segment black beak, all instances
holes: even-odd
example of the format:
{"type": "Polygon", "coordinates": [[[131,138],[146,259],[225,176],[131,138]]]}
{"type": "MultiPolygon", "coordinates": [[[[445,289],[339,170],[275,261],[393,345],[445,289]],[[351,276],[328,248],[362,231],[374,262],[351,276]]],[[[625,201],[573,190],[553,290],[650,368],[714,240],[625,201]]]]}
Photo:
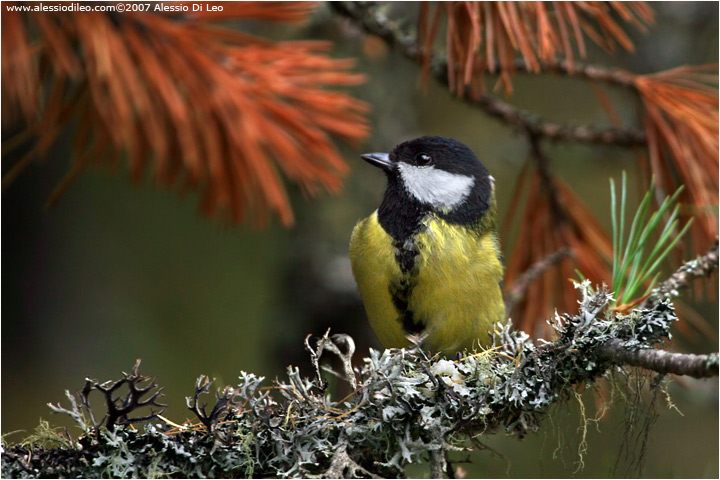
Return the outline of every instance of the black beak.
{"type": "Polygon", "coordinates": [[[385,153],[370,153],[361,155],[361,158],[366,161],[372,165],[380,168],[388,172],[394,171],[396,164],[389,159],[389,154],[385,153]]]}

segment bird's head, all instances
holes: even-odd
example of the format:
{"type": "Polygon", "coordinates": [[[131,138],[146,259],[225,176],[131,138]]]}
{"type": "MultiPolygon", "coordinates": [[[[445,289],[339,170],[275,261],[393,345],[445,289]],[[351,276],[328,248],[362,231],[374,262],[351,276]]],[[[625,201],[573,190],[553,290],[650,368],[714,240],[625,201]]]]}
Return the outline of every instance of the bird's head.
{"type": "Polygon", "coordinates": [[[457,216],[458,223],[463,223],[481,215],[492,203],[493,179],[487,170],[469,148],[457,140],[438,136],[425,136],[399,144],[389,153],[373,153],[362,155],[364,160],[384,170],[388,177],[388,190],[385,194],[398,197],[396,201],[418,203],[424,207],[444,215],[457,216]]]}

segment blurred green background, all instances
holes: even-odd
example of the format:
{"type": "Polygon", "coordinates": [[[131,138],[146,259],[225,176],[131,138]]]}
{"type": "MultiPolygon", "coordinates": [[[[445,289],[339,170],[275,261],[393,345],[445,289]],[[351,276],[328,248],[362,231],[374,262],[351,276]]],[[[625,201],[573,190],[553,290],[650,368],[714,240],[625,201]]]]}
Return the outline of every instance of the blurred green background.
{"type": "MultiPolygon", "coordinates": [[[[421,85],[418,67],[364,35],[321,6],[310,22],[298,28],[249,22],[241,27],[272,39],[327,39],[335,42],[334,57],[355,57],[369,80],[353,92],[374,106],[370,116],[372,135],[364,145],[342,148],[351,170],[340,195],[306,199],[290,186],[297,222],[290,230],[275,224],[264,230],[227,225],[198,215],[196,195],[155,188],[149,180],[132,185],[127,171],[96,170],[83,173],[54,208],[44,209],[45,200],[68,167],[68,136],[2,194],[2,433],[24,430],[7,438],[17,442],[32,431],[41,417],[56,425],[69,425],[65,418],[51,416],[46,402],[64,402],[64,389],[80,390],[86,377],[108,381],[131,369],[136,358],[143,358],[141,373],[157,376],[170,406],[165,415],[179,423],[190,416],[183,397],[191,394],[196,377],[202,373],[218,378],[218,384],[232,383],[241,369],[269,377],[282,376],[288,363],[310,368],[302,343],[307,334],[321,335],[329,328],[355,336],[360,356],[379,345],[368,328],[350,271],[346,248],[353,224],[377,207],[384,187],[384,177],[359,159],[360,152],[389,150],[398,142],[422,135],[444,135],[459,139],[473,149],[497,179],[501,217],[506,213],[516,178],[527,153],[527,143],[511,129],[456,100],[436,84],[421,85]]],[[[520,441],[498,434],[480,440],[493,449],[472,453],[472,464],[462,465],[470,477],[606,477],[612,474],[623,438],[624,408],[621,403],[589,434],[585,469],[576,473],[579,418],[576,403],[558,407],[541,432],[520,441]]],[[[718,380],[682,380],[671,385],[672,398],[684,416],[658,402],[659,417],[651,430],[643,477],[718,477],[718,380]]],[[[653,3],[658,23],[646,36],[631,29],[637,52],[611,56],[591,50],[589,62],[628,68],[640,74],[686,64],[713,63],[718,61],[718,4],[714,2],[671,2],[653,3]]],[[[622,168],[635,175],[633,153],[622,149],[558,143],[547,146],[553,170],[569,183],[605,225],[609,226],[608,176],[619,177],[622,168]]],[[[512,103],[552,119],[579,124],[610,125],[587,83],[548,75],[538,78],[516,77],[512,103]]],[[[679,335],[678,348],[702,354],[717,350],[717,300],[698,300],[691,303],[711,324],[712,334],[679,335]]],[[[622,92],[609,92],[615,98],[628,100],[618,112],[629,123],[634,122],[633,101],[622,92]]],[[[4,173],[18,157],[18,152],[3,156],[4,173]]],[[[396,6],[412,21],[414,3],[396,6]]],[[[13,125],[3,125],[3,141],[15,132],[13,125]]],[[[410,470],[410,475],[425,476],[425,470],[410,470]]],[[[614,475],[625,475],[622,465],[614,475]]],[[[594,398],[585,395],[590,408],[594,398]]],[[[512,239],[505,239],[507,253],[512,239]]]]}

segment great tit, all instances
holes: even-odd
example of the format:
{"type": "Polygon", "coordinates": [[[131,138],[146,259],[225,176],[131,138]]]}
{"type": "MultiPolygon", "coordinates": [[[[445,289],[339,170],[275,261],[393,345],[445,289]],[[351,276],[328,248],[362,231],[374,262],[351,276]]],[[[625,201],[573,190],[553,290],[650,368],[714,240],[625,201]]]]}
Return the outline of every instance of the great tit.
{"type": "Polygon", "coordinates": [[[505,310],[501,288],[503,269],[497,231],[494,179],[469,148],[457,140],[438,136],[426,136],[399,144],[389,153],[373,153],[362,155],[362,159],[384,171],[387,178],[387,188],[379,208],[355,226],[350,240],[350,256],[353,272],[371,325],[381,343],[387,348],[409,346],[409,334],[423,339],[422,348],[447,355],[490,345],[490,332],[496,323],[505,321],[505,310]]]}

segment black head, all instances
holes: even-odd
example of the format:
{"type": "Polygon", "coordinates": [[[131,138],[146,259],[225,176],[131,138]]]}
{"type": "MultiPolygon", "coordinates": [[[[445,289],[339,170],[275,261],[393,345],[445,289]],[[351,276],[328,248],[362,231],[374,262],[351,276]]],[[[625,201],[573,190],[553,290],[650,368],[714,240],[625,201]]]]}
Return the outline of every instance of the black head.
{"type": "Polygon", "coordinates": [[[453,224],[477,224],[491,205],[493,181],[487,170],[467,146],[453,139],[435,136],[414,139],[397,145],[390,154],[373,153],[361,156],[368,162],[383,169],[388,176],[388,185],[384,199],[379,210],[381,225],[395,237],[391,230],[398,231],[398,226],[388,229],[388,225],[400,223],[403,231],[414,228],[406,223],[417,224],[426,213],[433,212],[453,224]]]}

